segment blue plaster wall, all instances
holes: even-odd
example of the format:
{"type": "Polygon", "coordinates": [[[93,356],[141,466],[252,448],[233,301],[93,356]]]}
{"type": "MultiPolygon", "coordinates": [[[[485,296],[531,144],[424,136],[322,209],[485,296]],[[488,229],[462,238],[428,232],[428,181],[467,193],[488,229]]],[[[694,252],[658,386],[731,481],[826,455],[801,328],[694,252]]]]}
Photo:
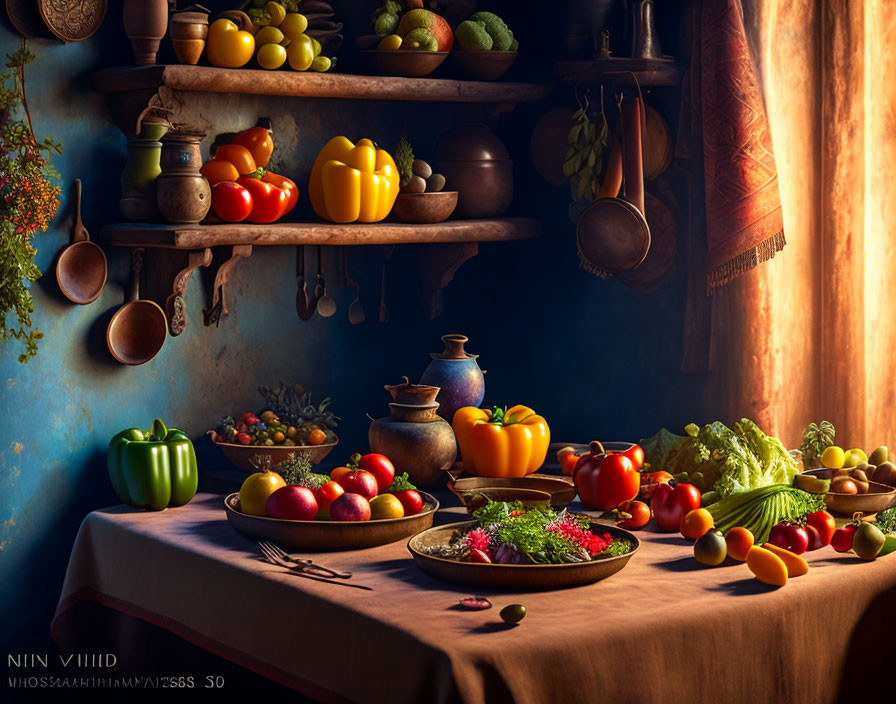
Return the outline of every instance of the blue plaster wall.
{"type": "MultiPolygon", "coordinates": [[[[594,438],[631,439],[703,418],[707,380],[679,373],[684,287],[681,277],[654,295],[636,295],[614,281],[600,281],[577,267],[573,228],[567,217],[568,192],[548,186],[532,171],[527,149],[528,131],[546,106],[522,106],[498,125],[517,165],[516,214],[541,219],[545,235],[533,242],[481,246],[481,255],[463,267],[446,294],[446,318],[423,323],[407,310],[416,292],[403,284],[401,252],[390,270],[392,323],[376,323],[380,251],[352,252],[352,274],[361,281],[368,322],[351,327],[345,317],[351,293],[341,293],[339,314],[326,320],[299,321],[295,313],[294,248],[263,248],[237,269],[229,295],[232,314],[216,329],[201,326],[202,289],[196,276],[188,288],[189,328],[181,338],[169,338],[160,354],[146,365],[129,369],[110,361],[103,338],[107,320],[122,302],[129,268],[127,253],[107,247],[109,281],[99,300],[86,307],[69,304],[59,295],[53,274],[54,256],[68,240],[70,181],[79,176],[84,184],[83,219],[95,237],[104,223],[118,220],[119,176],[125,153],[123,136],[108,120],[105,98],[90,89],[89,74],[97,68],[130,63],[130,50],[121,28],[120,3],[113,2],[102,32],[82,44],[31,41],[39,59],[28,69],[28,94],[38,136],[50,134],[64,144],[65,154],[53,160],[62,177],[64,203],[51,230],[36,241],[44,277],[34,286],[35,326],[45,333],[38,356],[26,365],[18,363],[15,342],[0,347],[0,627],[10,652],[44,647],[73,539],[86,512],[115,503],[104,466],[107,439],[123,427],[147,426],[156,415],[185,430],[197,441],[203,472],[223,468],[223,460],[202,436],[224,414],[259,407],[255,386],[284,379],[333,397],[333,406],[344,419],[334,460],[366,447],[367,417],[386,414],[384,383],[395,383],[403,373],[417,379],[446,332],[465,332],[487,371],[487,403],[528,403],[548,417],[555,439],[584,442],[594,438]]],[[[406,128],[415,144],[432,146],[434,137],[454,119],[453,107],[360,104],[344,101],[295,101],[294,121],[300,131],[298,152],[278,156],[302,173],[325,140],[341,131],[355,138],[366,134],[389,144],[406,128]]],[[[17,50],[20,37],[0,22],[0,53],[17,50]]],[[[227,114],[221,121],[250,126],[258,115],[227,114]]]]}

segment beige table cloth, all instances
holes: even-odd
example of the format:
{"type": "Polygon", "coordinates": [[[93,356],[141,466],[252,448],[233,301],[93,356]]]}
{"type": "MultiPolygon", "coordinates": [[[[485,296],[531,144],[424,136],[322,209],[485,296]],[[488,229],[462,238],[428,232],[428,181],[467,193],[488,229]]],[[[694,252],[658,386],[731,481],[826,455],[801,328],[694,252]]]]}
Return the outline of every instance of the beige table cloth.
{"type": "MultiPolygon", "coordinates": [[[[896,632],[896,554],[868,563],[826,547],[807,555],[812,570],[779,589],[758,583],[744,564],[705,569],[693,560],[691,544],[678,536],[641,530],[642,547],[625,569],[601,583],[571,589],[511,594],[441,582],[418,571],[403,542],[361,551],[313,554],[316,562],[355,573],[351,581],[373,587],[371,592],[311,581],[259,560],[256,543],[236,533],[226,520],[222,495],[199,494],[188,506],[156,512],[137,511],[121,505],[87,515],[74,545],[54,624],[71,605],[88,598],[161,626],[217,654],[325,702],[405,702],[485,704],[508,701],[530,704],[589,702],[823,702],[854,699],[874,693],[891,678],[890,651],[896,632]],[[508,628],[500,625],[498,610],[510,603],[524,603],[529,613],[520,625],[508,628]],[[460,597],[476,593],[490,597],[495,607],[483,612],[456,609],[460,597]]],[[[462,519],[461,513],[446,512],[440,523],[462,519]]]]}

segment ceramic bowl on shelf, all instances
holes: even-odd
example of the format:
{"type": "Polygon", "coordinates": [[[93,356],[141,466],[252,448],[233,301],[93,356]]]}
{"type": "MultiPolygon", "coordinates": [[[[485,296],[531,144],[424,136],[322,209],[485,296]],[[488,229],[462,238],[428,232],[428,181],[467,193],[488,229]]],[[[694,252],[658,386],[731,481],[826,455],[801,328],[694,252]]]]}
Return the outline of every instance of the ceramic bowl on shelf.
{"type": "Polygon", "coordinates": [[[215,445],[219,447],[228,461],[237,469],[250,473],[258,471],[252,462],[254,456],[269,457],[272,467],[286,460],[290,454],[295,454],[301,452],[307,455],[310,463],[314,465],[319,463],[338,445],[338,438],[335,442],[316,445],[298,445],[294,446],[274,445],[245,445],[215,441],[215,445]]]}
{"type": "Polygon", "coordinates": [[[470,51],[458,49],[452,52],[452,60],[459,73],[468,78],[479,80],[496,80],[504,75],[510,68],[516,60],[518,55],[518,51],[470,51]]]}
{"type": "Polygon", "coordinates": [[[620,571],[637,551],[640,545],[639,539],[632,533],[612,525],[593,521],[590,529],[599,534],[608,533],[613,537],[628,540],[633,548],[626,554],[584,562],[555,564],[505,564],[468,562],[430,555],[426,552],[427,548],[448,543],[456,530],[466,530],[478,524],[474,520],[431,528],[415,536],[408,541],[408,549],[419,568],[434,577],[447,581],[473,585],[517,590],[544,589],[557,589],[594,583],[620,571]]]}
{"type": "Polygon", "coordinates": [[[441,191],[439,192],[411,193],[400,193],[397,197],[392,210],[397,219],[405,223],[428,224],[443,222],[453,213],[457,205],[458,191],[441,191]]]}
{"type": "Polygon", "coordinates": [[[387,76],[410,77],[424,77],[436,70],[446,59],[450,52],[441,52],[406,50],[401,49],[393,50],[368,49],[359,51],[372,73],[387,76]]]}
{"type": "Polygon", "coordinates": [[[424,503],[421,512],[411,516],[363,521],[287,520],[245,514],[240,509],[239,493],[229,494],[224,501],[227,519],[236,531],[254,540],[269,540],[279,545],[297,550],[320,551],[353,550],[378,546],[398,541],[426,530],[432,526],[435,514],[439,507],[438,501],[427,492],[420,492],[424,503]]]}
{"type": "MultiPolygon", "coordinates": [[[[824,496],[828,510],[839,515],[851,516],[857,512],[872,514],[887,509],[896,503],[896,488],[869,480],[869,491],[864,494],[848,494],[833,492],[828,492],[824,496]]],[[[822,479],[831,479],[838,470],[823,468],[806,470],[802,473],[822,479]]]]}

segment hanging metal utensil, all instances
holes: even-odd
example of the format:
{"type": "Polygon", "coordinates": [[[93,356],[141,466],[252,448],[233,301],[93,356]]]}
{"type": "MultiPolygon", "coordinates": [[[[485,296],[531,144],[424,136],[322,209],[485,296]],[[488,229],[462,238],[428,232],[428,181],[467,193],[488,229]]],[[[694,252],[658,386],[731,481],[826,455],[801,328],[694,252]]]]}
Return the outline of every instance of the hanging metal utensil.
{"type": "Polygon", "coordinates": [[[317,285],[315,290],[316,304],[318,314],[322,317],[330,317],[335,314],[337,307],[335,301],[327,295],[326,286],[326,281],[324,269],[324,255],[322,247],[318,246],[318,272],[317,285]]]}
{"type": "Polygon", "coordinates": [[[579,218],[577,228],[577,240],[580,261],[583,268],[599,276],[633,270],[645,259],[650,246],[650,232],[644,214],[644,196],[641,140],[643,119],[642,99],[636,98],[626,104],[622,111],[622,163],[625,198],[611,197],[598,198],[585,209],[579,218]]]}
{"type": "Polygon", "coordinates": [[[297,283],[296,308],[298,316],[302,321],[308,321],[313,314],[313,310],[308,289],[308,283],[305,277],[305,248],[302,244],[297,247],[297,259],[296,263],[297,283]]]}
{"type": "Polygon", "coordinates": [[[364,309],[360,302],[360,288],[359,283],[353,280],[350,276],[347,269],[347,261],[348,253],[344,247],[341,251],[342,260],[341,258],[343,276],[346,286],[355,288],[356,292],[355,298],[350,305],[348,313],[349,322],[354,325],[362,323],[366,320],[364,309]]]}
{"type": "Polygon", "coordinates": [[[132,278],[128,301],[114,314],[107,327],[106,338],[108,348],[113,357],[122,364],[131,365],[138,365],[148,362],[157,354],[164,344],[167,333],[167,321],[164,311],[154,301],[139,298],[139,282],[144,250],[139,248],[132,251],[132,278]]]}

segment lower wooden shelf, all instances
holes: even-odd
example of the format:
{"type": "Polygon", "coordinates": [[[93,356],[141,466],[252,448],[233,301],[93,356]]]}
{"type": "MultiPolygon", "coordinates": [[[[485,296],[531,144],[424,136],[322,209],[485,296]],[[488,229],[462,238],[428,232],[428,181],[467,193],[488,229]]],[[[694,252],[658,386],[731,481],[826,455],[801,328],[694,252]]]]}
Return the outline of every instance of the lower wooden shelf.
{"type": "Polygon", "coordinates": [[[501,219],[456,220],[433,224],[411,224],[388,222],[368,224],[340,224],[324,222],[290,222],[269,224],[231,223],[204,225],[150,224],[133,223],[106,225],[102,231],[102,236],[110,245],[130,247],[158,247],[185,250],[231,245],[371,245],[425,243],[450,243],[521,240],[537,237],[541,229],[538,221],[522,218],[499,218],[501,219]]]}

